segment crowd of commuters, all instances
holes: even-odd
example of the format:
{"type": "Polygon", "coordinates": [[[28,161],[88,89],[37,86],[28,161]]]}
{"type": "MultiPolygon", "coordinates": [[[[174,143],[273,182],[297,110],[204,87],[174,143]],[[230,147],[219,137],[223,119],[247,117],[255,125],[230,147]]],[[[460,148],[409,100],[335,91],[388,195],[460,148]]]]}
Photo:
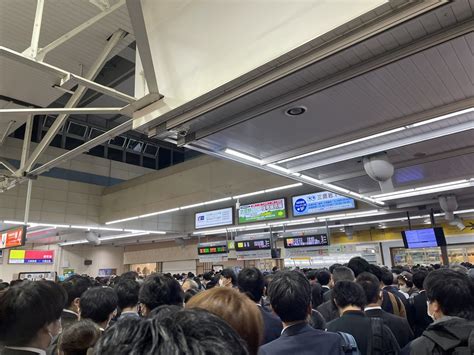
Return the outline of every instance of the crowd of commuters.
{"type": "Polygon", "coordinates": [[[70,355],[93,354],[348,354],[474,354],[474,290],[473,265],[469,264],[442,267],[438,265],[387,269],[370,263],[357,256],[344,265],[332,265],[329,269],[311,270],[274,270],[263,273],[258,268],[245,268],[237,273],[229,268],[218,273],[210,272],[196,276],[192,273],[176,275],[154,273],[143,279],[135,271],[107,279],[93,279],[87,276],[73,275],[61,282],[45,281],[17,281],[0,284],[0,353],[5,355],[36,354],[70,355]]]}

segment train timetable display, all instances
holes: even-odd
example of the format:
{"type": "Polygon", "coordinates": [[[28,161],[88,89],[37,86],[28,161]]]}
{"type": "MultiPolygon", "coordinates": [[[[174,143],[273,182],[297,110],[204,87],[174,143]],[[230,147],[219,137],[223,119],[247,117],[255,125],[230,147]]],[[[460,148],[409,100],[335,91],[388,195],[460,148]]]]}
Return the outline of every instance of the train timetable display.
{"type": "Polygon", "coordinates": [[[236,252],[247,251],[266,250],[270,250],[271,248],[270,239],[268,238],[261,238],[263,239],[244,240],[235,242],[235,248],[236,252]]]}
{"type": "Polygon", "coordinates": [[[220,254],[224,254],[228,253],[228,249],[226,245],[219,245],[215,246],[202,246],[198,247],[198,255],[207,255],[220,254]]]}
{"type": "Polygon", "coordinates": [[[309,235],[292,237],[288,237],[284,238],[284,244],[285,248],[293,248],[306,247],[325,246],[329,245],[327,234],[320,234],[316,235],[309,235]]]}

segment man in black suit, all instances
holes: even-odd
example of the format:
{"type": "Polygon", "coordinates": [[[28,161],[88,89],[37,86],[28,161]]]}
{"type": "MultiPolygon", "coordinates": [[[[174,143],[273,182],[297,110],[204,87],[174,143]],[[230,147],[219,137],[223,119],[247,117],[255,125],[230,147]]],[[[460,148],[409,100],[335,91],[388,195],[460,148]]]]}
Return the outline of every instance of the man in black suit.
{"type": "Polygon", "coordinates": [[[68,299],[65,309],[64,308],[61,315],[62,329],[65,330],[72,324],[78,320],[79,314],[79,306],[80,298],[85,291],[92,286],[92,281],[88,277],[77,275],[72,275],[65,280],[61,284],[66,291],[68,299]]]}
{"type": "Polygon", "coordinates": [[[62,287],[51,281],[26,281],[9,289],[0,295],[0,344],[5,347],[1,352],[2,355],[9,355],[46,354],[46,350],[51,342],[51,338],[59,334],[61,327],[61,312],[66,303],[67,296],[62,287]]]}
{"type": "Polygon", "coordinates": [[[276,316],[265,306],[261,304],[261,302],[264,290],[265,284],[263,275],[259,269],[253,267],[251,268],[245,268],[240,271],[238,275],[238,287],[241,292],[246,294],[252,301],[256,303],[260,310],[263,319],[264,331],[264,337],[262,343],[262,345],[277,339],[280,335],[283,327],[281,320],[276,316]]]}
{"type": "Polygon", "coordinates": [[[330,322],[327,326],[328,331],[339,332],[344,332],[352,335],[355,339],[361,354],[383,353],[384,354],[397,354],[400,348],[396,339],[388,327],[384,325],[381,319],[375,319],[367,317],[362,310],[365,306],[365,295],[361,286],[355,282],[347,281],[341,281],[336,283],[333,289],[333,294],[334,300],[341,314],[341,317],[330,322]]]}
{"type": "Polygon", "coordinates": [[[307,319],[311,312],[311,290],[310,283],[303,274],[295,271],[283,271],[276,274],[269,286],[268,293],[273,311],[278,315],[283,322],[284,327],[281,336],[277,339],[261,347],[259,353],[261,355],[271,354],[274,355],[285,355],[290,354],[307,355],[315,353],[341,355],[343,354],[342,339],[338,334],[330,333],[315,329],[308,325],[307,319]]]}
{"type": "Polygon", "coordinates": [[[433,319],[428,315],[427,310],[427,301],[426,292],[423,287],[423,283],[425,279],[428,274],[428,272],[424,270],[419,270],[421,271],[416,271],[413,275],[413,282],[416,287],[420,290],[418,295],[409,300],[410,308],[410,312],[412,315],[411,319],[411,323],[415,337],[416,338],[422,335],[422,334],[433,321],[433,319]]]}
{"type": "Polygon", "coordinates": [[[364,272],[357,277],[356,282],[361,285],[365,293],[368,305],[365,308],[365,313],[368,317],[377,318],[381,318],[386,326],[390,329],[395,336],[401,349],[413,339],[413,333],[406,319],[392,314],[382,310],[381,305],[382,302],[381,295],[380,283],[376,276],[372,274],[364,272]]]}
{"type": "MultiPolygon", "coordinates": [[[[317,311],[320,312],[327,322],[329,322],[339,317],[339,311],[334,303],[332,299],[332,289],[323,295],[324,303],[317,307],[317,311]]],[[[355,278],[354,273],[350,268],[343,266],[339,266],[334,269],[332,275],[332,283],[334,284],[340,281],[354,281],[355,278]]]]}

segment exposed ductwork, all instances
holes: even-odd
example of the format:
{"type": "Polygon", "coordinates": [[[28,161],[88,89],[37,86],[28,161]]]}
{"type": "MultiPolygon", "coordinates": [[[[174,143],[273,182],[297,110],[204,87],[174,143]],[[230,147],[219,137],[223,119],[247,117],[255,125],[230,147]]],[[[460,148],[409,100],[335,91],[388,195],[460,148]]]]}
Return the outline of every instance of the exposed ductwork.
{"type": "Polygon", "coordinates": [[[363,160],[364,168],[369,177],[378,182],[380,186],[382,192],[390,192],[394,190],[392,179],[391,179],[394,173],[394,166],[388,160],[386,153],[377,154],[364,157],[363,160]]]}

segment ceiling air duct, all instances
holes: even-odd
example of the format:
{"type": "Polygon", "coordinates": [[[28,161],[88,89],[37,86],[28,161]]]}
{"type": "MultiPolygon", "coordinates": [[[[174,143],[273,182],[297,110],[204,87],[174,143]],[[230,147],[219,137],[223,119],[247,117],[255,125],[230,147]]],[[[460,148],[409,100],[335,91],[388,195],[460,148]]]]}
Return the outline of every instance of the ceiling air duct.
{"type": "Polygon", "coordinates": [[[369,177],[378,182],[383,193],[390,192],[394,190],[392,179],[391,179],[394,173],[394,167],[388,160],[386,153],[381,153],[364,157],[363,160],[364,168],[369,177]]]}

